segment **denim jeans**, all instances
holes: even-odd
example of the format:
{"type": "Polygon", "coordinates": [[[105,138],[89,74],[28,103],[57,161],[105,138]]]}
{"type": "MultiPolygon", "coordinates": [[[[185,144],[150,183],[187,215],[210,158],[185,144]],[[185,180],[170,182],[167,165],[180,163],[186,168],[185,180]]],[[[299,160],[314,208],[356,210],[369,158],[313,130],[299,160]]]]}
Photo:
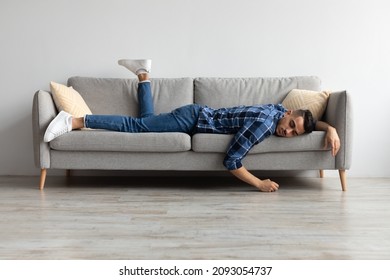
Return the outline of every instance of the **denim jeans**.
{"type": "Polygon", "coordinates": [[[171,112],[157,115],[154,115],[154,110],[150,82],[143,82],[138,84],[138,94],[140,117],[137,118],[128,116],[114,115],[85,115],[85,127],[95,129],[103,129],[124,132],[132,132],[136,133],[143,132],[182,132],[190,134],[193,134],[199,115],[200,106],[196,104],[192,104],[177,108],[171,112]]]}

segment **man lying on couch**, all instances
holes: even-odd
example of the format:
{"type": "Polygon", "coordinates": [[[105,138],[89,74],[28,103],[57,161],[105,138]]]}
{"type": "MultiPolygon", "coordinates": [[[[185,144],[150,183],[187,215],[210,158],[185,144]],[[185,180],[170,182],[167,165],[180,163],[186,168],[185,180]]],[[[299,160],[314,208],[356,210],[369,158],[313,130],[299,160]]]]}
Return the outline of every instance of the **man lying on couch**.
{"type": "Polygon", "coordinates": [[[49,125],[44,136],[44,141],[49,142],[58,137],[75,129],[87,128],[102,129],[131,133],[152,132],[183,132],[191,135],[198,133],[236,134],[229,146],[223,164],[234,176],[264,192],[272,192],[278,190],[279,184],[268,179],[261,180],[249,172],[241,163],[243,159],[252,147],[261,142],[267,137],[274,134],[283,137],[292,137],[318,130],[326,131],[325,146],[331,145],[331,152],[334,157],[340,149],[340,140],[335,128],[324,122],[314,120],[309,110],[287,110],[280,104],[273,104],[214,109],[196,104],[187,105],[176,109],[169,113],[154,115],[154,111],[149,76],[151,68],[151,60],[119,60],[118,63],[133,72],[139,78],[138,95],[140,114],[139,118],[115,115],[86,115],[80,118],[75,118],[62,110],[49,125]]]}

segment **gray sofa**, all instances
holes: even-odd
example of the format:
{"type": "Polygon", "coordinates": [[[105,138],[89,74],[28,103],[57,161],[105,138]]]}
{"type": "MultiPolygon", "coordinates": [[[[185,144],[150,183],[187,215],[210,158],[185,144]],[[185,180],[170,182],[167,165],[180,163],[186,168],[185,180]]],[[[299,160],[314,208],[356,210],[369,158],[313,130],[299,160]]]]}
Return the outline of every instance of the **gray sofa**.
{"type": "MultiPolygon", "coordinates": [[[[139,170],[180,171],[215,171],[226,170],[222,163],[226,150],[233,135],[197,134],[192,136],[182,133],[145,133],[135,134],[96,130],[78,130],[64,135],[48,143],[43,142],[43,136],[49,123],[58,114],[51,93],[41,90],[35,93],[33,101],[33,136],[35,163],[41,170],[40,190],[44,187],[47,169],[85,170],[139,170]]],[[[193,102],[215,108],[255,104],[280,103],[291,89],[320,90],[320,79],[312,76],[299,77],[266,78],[184,78],[152,79],[152,90],[156,114],[168,111],[193,102]]],[[[253,148],[242,162],[248,170],[320,170],[320,176],[323,176],[322,170],[339,170],[342,188],[346,191],[346,179],[345,170],[349,169],[351,161],[351,104],[349,96],[346,91],[331,93],[323,120],[337,128],[341,141],[341,149],[335,158],[330,152],[323,149],[325,132],[319,131],[289,139],[272,136],[253,148]]],[[[71,77],[67,83],[81,94],[93,113],[98,114],[118,114],[138,116],[137,92],[137,79],[126,79],[71,77]]]]}

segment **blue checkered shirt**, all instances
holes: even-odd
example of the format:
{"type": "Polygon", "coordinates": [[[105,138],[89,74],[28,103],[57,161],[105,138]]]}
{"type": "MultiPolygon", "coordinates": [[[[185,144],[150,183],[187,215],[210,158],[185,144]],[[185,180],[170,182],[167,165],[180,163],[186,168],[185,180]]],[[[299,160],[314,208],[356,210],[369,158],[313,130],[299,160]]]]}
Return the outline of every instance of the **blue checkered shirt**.
{"type": "Polygon", "coordinates": [[[196,127],[196,133],[207,133],[230,134],[235,134],[230,144],[225,158],[223,162],[224,166],[229,170],[234,170],[242,167],[242,160],[253,146],[261,142],[267,137],[275,133],[276,127],[278,122],[283,116],[286,110],[281,104],[276,105],[272,104],[267,105],[243,106],[228,108],[213,109],[208,107],[201,107],[198,120],[196,127]]]}

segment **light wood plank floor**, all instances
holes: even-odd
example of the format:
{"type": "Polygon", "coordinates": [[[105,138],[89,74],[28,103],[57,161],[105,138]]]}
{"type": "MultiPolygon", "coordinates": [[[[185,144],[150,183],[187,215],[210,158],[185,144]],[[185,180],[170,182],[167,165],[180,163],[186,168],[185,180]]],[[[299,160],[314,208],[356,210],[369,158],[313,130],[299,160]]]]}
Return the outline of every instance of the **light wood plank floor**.
{"type": "Polygon", "coordinates": [[[349,188],[347,192],[341,192],[338,178],[282,178],[278,180],[282,188],[276,193],[261,193],[229,177],[214,177],[206,179],[202,177],[155,177],[151,178],[123,177],[75,177],[69,178],[48,176],[45,189],[42,193],[37,189],[39,177],[0,177],[0,259],[269,259],[390,259],[390,179],[360,179],[352,178],[348,180],[349,188]]]}

